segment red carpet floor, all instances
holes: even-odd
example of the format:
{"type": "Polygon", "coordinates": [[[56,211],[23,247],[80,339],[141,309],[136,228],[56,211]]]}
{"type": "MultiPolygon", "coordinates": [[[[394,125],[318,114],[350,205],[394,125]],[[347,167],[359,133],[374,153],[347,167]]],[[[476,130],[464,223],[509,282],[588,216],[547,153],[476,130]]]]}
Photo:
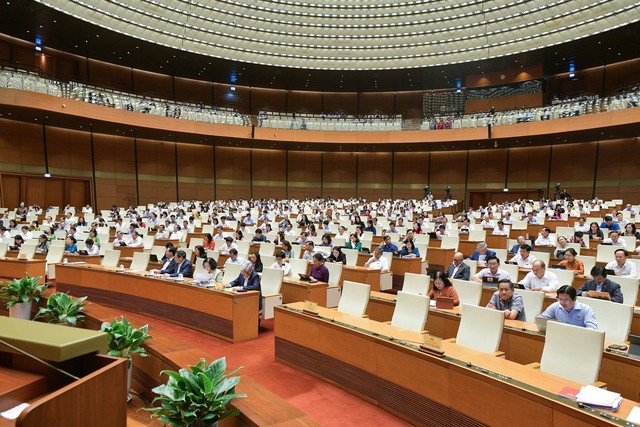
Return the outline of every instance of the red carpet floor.
{"type": "Polygon", "coordinates": [[[322,424],[328,426],[403,426],[408,424],[396,417],[342,390],[320,380],[279,363],[275,361],[274,344],[273,320],[263,321],[258,339],[244,343],[232,344],[204,334],[151,318],[125,313],[126,316],[137,321],[145,322],[168,333],[174,333],[176,337],[202,351],[202,357],[210,361],[225,355],[229,368],[244,367],[241,372],[272,391],[322,424]]]}

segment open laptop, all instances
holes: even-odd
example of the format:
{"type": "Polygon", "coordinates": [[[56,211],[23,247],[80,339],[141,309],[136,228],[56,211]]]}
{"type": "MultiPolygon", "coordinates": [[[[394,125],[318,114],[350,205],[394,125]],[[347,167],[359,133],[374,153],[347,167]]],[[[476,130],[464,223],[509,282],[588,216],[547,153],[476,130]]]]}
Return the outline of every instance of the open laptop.
{"type": "Polygon", "coordinates": [[[485,286],[496,287],[498,286],[499,278],[496,277],[484,276],[482,278],[482,285],[485,286]]]}
{"type": "Polygon", "coordinates": [[[538,316],[536,317],[535,318],[535,322],[538,329],[542,334],[546,333],[547,324],[550,319],[545,318],[538,316]]]}
{"type": "Polygon", "coordinates": [[[370,254],[371,252],[369,248],[364,248],[364,247],[360,249],[360,253],[366,254],[370,254]]]}
{"type": "Polygon", "coordinates": [[[159,262],[158,258],[156,254],[150,254],[150,256],[149,261],[152,262],[156,263],[159,262]]]}
{"type": "Polygon", "coordinates": [[[305,281],[312,283],[317,282],[317,279],[314,278],[309,275],[302,273],[298,273],[300,280],[305,281]]]}
{"type": "Polygon", "coordinates": [[[628,337],[630,345],[629,348],[628,353],[632,355],[639,356],[640,358],[640,336],[638,335],[629,334],[628,337]]]}
{"type": "Polygon", "coordinates": [[[608,276],[614,276],[616,275],[615,270],[611,269],[605,269],[605,272],[606,270],[608,276]]]}
{"type": "Polygon", "coordinates": [[[79,250],[76,252],[80,255],[86,255],[84,256],[88,255],[88,251],[86,250],[79,250]]]}
{"type": "Polygon", "coordinates": [[[566,266],[565,265],[561,265],[557,264],[556,265],[552,265],[551,268],[553,269],[566,270],[566,266]]]}

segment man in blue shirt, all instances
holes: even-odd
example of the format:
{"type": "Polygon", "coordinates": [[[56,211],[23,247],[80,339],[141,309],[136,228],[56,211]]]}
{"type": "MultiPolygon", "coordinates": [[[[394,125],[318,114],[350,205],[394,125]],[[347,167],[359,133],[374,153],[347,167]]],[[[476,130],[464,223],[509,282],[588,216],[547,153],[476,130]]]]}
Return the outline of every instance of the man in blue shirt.
{"type": "Polygon", "coordinates": [[[386,235],[384,237],[384,244],[381,246],[383,250],[383,252],[390,252],[394,253],[394,254],[398,252],[398,247],[394,244],[391,243],[391,239],[390,236],[386,235]]]}
{"type": "Polygon", "coordinates": [[[609,215],[606,215],[603,222],[601,223],[600,228],[603,229],[615,230],[619,231],[621,230],[619,224],[613,221],[613,217],[609,215]]]}
{"type": "Polygon", "coordinates": [[[540,316],[544,318],[557,320],[563,323],[587,328],[597,330],[597,323],[595,314],[589,306],[576,301],[576,291],[571,285],[564,285],[557,290],[557,297],[558,301],[550,305],[540,316]]]}

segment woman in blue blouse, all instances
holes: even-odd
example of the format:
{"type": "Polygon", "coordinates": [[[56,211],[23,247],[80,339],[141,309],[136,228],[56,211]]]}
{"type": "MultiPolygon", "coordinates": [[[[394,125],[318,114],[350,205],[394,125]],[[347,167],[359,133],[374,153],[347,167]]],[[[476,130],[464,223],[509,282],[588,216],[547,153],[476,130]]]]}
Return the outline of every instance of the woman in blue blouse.
{"type": "Polygon", "coordinates": [[[414,244],[413,240],[407,240],[404,247],[399,251],[399,256],[411,258],[420,257],[419,251],[418,250],[414,245],[414,244]]]}
{"type": "Polygon", "coordinates": [[[76,244],[77,242],[75,238],[71,236],[70,236],[66,238],[65,252],[68,253],[76,253],[77,251],[77,246],[76,244]]]}

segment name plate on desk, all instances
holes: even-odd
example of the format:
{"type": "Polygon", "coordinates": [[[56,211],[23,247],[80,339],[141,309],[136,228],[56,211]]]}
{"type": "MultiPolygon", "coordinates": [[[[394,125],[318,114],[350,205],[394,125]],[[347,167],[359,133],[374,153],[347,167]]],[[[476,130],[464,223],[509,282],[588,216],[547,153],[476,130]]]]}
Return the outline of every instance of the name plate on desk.
{"type": "Polygon", "coordinates": [[[443,341],[442,338],[435,337],[428,334],[424,334],[424,339],[423,344],[420,345],[420,350],[427,353],[433,354],[440,357],[444,357],[444,350],[442,349],[442,345],[443,341]]]}
{"type": "Polygon", "coordinates": [[[27,260],[27,254],[23,253],[22,253],[20,254],[19,254],[17,258],[21,260],[27,260]]]}
{"type": "Polygon", "coordinates": [[[304,304],[303,312],[306,314],[317,316],[319,315],[318,308],[318,303],[313,301],[306,300],[305,299],[304,304]]]}

